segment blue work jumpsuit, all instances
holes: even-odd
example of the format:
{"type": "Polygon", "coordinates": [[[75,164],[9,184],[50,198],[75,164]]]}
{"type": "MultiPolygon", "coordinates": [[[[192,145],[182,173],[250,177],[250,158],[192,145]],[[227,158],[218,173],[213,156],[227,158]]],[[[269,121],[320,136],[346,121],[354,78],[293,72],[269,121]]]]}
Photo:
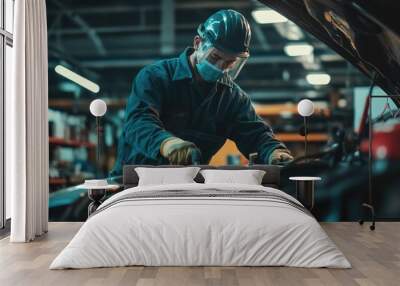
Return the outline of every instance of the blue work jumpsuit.
{"type": "Polygon", "coordinates": [[[258,163],[267,163],[270,154],[277,148],[286,148],[283,143],[275,139],[271,128],[256,114],[249,97],[241,88],[227,77],[218,81],[208,94],[201,94],[193,77],[189,62],[189,56],[195,50],[188,48],[177,58],[162,60],[144,67],[136,77],[127,103],[123,131],[118,144],[118,153],[115,165],[110,175],[115,176],[122,174],[123,164],[145,164],[154,165],[169,164],[168,160],[160,155],[160,145],[166,139],[173,136],[192,142],[200,149],[202,157],[202,164],[207,164],[228,138],[234,141],[243,155],[247,156],[251,153],[258,152],[258,163]]]}

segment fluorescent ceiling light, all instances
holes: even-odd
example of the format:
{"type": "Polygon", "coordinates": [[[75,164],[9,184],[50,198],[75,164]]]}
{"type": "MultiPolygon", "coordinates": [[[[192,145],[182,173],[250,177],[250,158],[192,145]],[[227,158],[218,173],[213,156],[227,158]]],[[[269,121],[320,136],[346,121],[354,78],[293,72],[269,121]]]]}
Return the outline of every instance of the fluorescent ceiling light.
{"type": "Polygon", "coordinates": [[[76,73],[61,65],[57,65],[54,70],[59,74],[70,80],[83,87],[94,93],[98,93],[100,89],[98,84],[97,86],[97,84],[82,76],[76,73]]]}
{"type": "Polygon", "coordinates": [[[329,74],[323,73],[314,73],[312,74],[308,74],[306,77],[307,82],[313,85],[326,85],[330,83],[331,78],[329,74]]]}
{"type": "Polygon", "coordinates": [[[284,47],[284,49],[285,53],[289,56],[301,56],[310,55],[313,51],[313,46],[312,46],[308,44],[289,44],[284,47]]]}
{"type": "Polygon", "coordinates": [[[274,26],[277,31],[279,35],[286,39],[293,41],[298,41],[304,39],[304,34],[300,28],[297,25],[290,21],[286,21],[288,22],[279,23],[275,23],[274,26]]]}
{"type": "Polygon", "coordinates": [[[260,24],[265,24],[278,23],[287,22],[288,20],[287,18],[275,11],[270,9],[259,9],[261,10],[256,10],[252,11],[252,15],[255,21],[260,24]]]}

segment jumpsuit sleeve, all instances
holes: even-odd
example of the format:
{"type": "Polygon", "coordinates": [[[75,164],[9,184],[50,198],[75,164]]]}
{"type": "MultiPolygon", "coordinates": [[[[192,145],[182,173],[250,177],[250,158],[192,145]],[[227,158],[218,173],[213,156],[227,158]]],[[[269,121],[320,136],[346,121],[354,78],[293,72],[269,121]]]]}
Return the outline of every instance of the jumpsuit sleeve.
{"type": "Polygon", "coordinates": [[[271,153],[276,149],[286,149],[286,146],[280,141],[276,139],[270,126],[262,119],[257,115],[251,103],[249,96],[239,89],[239,94],[237,102],[234,103],[234,107],[235,112],[232,125],[230,129],[231,130],[229,138],[234,141],[243,155],[247,157],[251,153],[258,152],[258,157],[257,162],[259,163],[268,164],[268,160],[271,153]]]}
{"type": "Polygon", "coordinates": [[[160,113],[162,105],[163,96],[165,96],[165,87],[163,83],[163,75],[156,66],[150,66],[141,70],[134,81],[131,94],[128,99],[125,118],[125,142],[135,149],[149,158],[156,159],[160,154],[160,145],[165,139],[174,136],[166,131],[160,119],[160,113]]]}

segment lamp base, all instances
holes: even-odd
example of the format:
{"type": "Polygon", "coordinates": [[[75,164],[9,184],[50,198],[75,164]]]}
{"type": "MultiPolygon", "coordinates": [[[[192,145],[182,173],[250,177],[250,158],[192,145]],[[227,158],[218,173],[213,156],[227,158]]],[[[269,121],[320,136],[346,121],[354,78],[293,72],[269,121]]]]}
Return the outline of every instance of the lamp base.
{"type": "Polygon", "coordinates": [[[299,180],[297,181],[296,182],[296,197],[308,210],[312,210],[314,206],[315,197],[314,192],[315,194],[315,181],[311,180],[299,180]]]}
{"type": "Polygon", "coordinates": [[[91,202],[88,207],[88,217],[97,210],[97,209],[101,204],[106,195],[106,189],[88,189],[88,196],[91,201],[91,202]]]}

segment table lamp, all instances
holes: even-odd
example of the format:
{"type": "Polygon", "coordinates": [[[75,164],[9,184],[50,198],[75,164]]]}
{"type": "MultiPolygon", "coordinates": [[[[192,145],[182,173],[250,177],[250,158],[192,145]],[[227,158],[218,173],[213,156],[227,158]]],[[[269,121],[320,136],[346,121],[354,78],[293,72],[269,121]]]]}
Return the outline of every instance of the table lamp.
{"type": "Polygon", "coordinates": [[[96,117],[96,125],[97,141],[97,145],[96,160],[98,172],[102,171],[101,170],[100,161],[101,143],[101,139],[103,131],[102,127],[101,126],[101,117],[105,114],[107,110],[107,106],[105,102],[103,100],[99,99],[94,99],[90,104],[90,111],[92,115],[96,117]]]}
{"type": "Polygon", "coordinates": [[[305,149],[305,156],[307,156],[307,117],[311,116],[314,112],[314,105],[312,101],[308,99],[302,99],[298,104],[297,108],[298,112],[304,119],[304,125],[305,149]]]}

